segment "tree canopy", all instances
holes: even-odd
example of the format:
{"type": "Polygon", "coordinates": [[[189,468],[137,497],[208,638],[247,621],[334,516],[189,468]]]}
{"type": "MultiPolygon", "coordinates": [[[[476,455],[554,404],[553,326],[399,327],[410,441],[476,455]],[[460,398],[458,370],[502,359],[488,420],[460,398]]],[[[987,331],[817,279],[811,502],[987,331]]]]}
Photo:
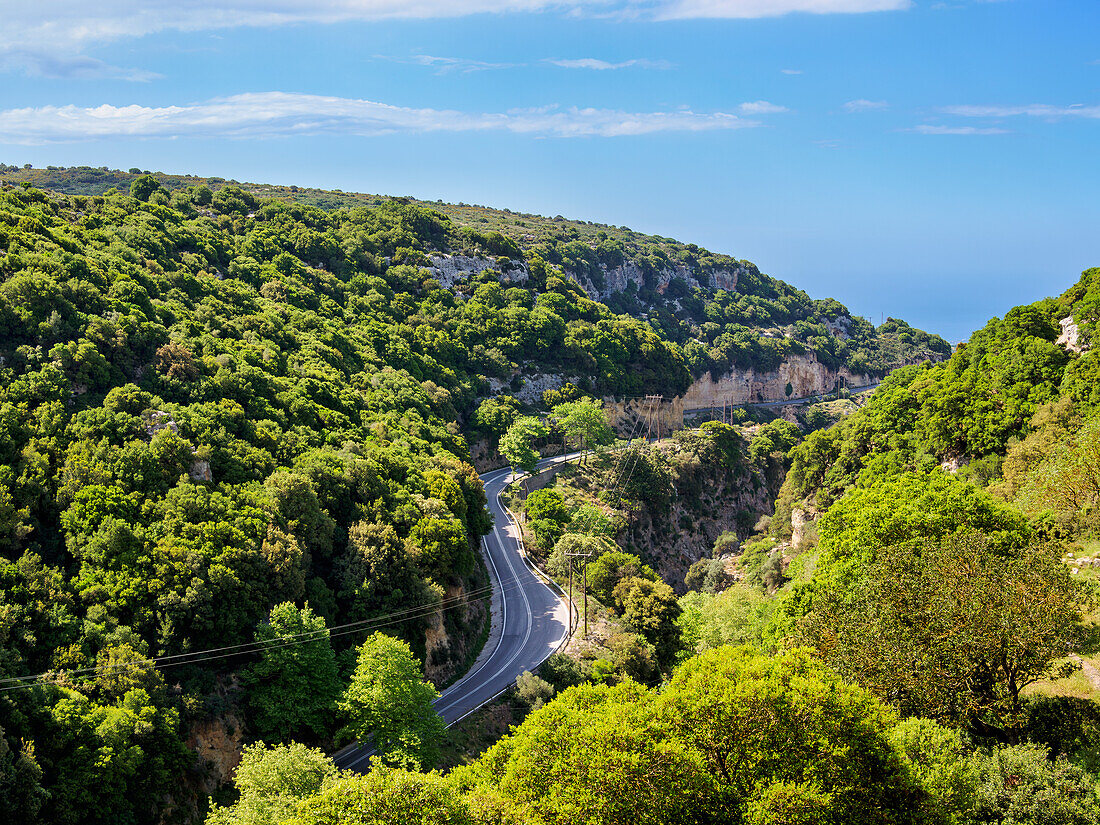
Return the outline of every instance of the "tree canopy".
{"type": "Polygon", "coordinates": [[[424,680],[421,666],[406,643],[381,633],[375,633],[359,646],[355,672],[338,705],[347,722],[347,730],[354,738],[372,741],[385,763],[418,768],[434,764],[444,724],[431,703],[439,696],[434,687],[424,680]]]}

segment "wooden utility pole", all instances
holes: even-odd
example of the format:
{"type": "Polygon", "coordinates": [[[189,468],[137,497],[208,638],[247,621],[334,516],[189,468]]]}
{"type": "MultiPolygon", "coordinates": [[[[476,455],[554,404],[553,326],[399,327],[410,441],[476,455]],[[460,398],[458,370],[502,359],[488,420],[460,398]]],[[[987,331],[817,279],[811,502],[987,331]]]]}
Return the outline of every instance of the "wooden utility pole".
{"type": "MultiPolygon", "coordinates": [[[[583,589],[584,637],[587,640],[588,630],[587,591],[587,564],[584,565],[583,572],[583,589]]],[[[591,558],[592,552],[587,553],[565,553],[567,558],[581,557],[587,559],[591,558]]],[[[572,600],[572,587],[573,563],[570,559],[569,564],[570,599],[572,600]]]]}
{"type": "Polygon", "coordinates": [[[645,398],[648,410],[647,417],[647,441],[652,430],[653,424],[656,421],[657,429],[657,440],[660,440],[660,431],[659,404],[663,399],[663,395],[647,395],[645,398]]]}
{"type": "Polygon", "coordinates": [[[573,566],[571,561],[568,563],[569,567],[569,584],[568,595],[570,607],[569,614],[569,631],[568,636],[571,637],[573,630],[573,614],[572,605],[574,604],[573,599],[573,566]]]}

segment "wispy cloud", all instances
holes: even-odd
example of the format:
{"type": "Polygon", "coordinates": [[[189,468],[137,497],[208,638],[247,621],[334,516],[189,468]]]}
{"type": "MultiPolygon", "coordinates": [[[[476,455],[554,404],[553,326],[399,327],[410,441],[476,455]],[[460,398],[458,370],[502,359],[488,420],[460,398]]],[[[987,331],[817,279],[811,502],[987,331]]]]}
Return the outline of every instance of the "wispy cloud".
{"type": "Polygon", "coordinates": [[[22,49],[11,49],[7,51],[0,50],[0,71],[9,71],[18,70],[28,75],[53,79],[81,80],[86,79],[113,79],[140,82],[146,82],[161,77],[161,75],[139,69],[115,66],[91,57],[80,55],[59,55],[22,49]]]}
{"type": "Polygon", "coordinates": [[[1028,104],[1026,105],[964,105],[943,107],[939,110],[944,113],[958,116],[988,118],[1003,118],[1023,116],[1056,120],[1066,118],[1100,119],[1100,105],[1074,104],[1070,105],[1028,104]]]}
{"type": "Polygon", "coordinates": [[[964,136],[987,135],[999,135],[1008,134],[1009,130],[997,127],[982,128],[971,126],[955,126],[922,124],[912,128],[910,131],[926,135],[959,135],[964,136]]]}
{"type": "Polygon", "coordinates": [[[464,58],[438,56],[420,54],[404,57],[381,55],[374,55],[375,59],[404,64],[418,65],[436,69],[436,74],[459,73],[467,73],[481,71],[514,68],[524,65],[516,63],[494,62],[482,61],[464,58]]]}
{"type": "Polygon", "coordinates": [[[579,58],[577,59],[548,59],[544,62],[563,68],[572,69],[583,69],[601,71],[631,68],[660,69],[671,69],[673,64],[664,60],[653,60],[642,58],[631,59],[618,62],[612,62],[595,58],[579,58]]]}
{"type": "Polygon", "coordinates": [[[889,107],[888,102],[882,100],[854,99],[843,104],[843,109],[849,113],[857,113],[885,109],[889,107]]]}
{"type": "Polygon", "coordinates": [[[656,14],[658,19],[739,18],[756,18],[780,16],[793,13],[825,14],[878,12],[903,10],[912,7],[912,0],[671,0],[666,3],[662,3],[656,14]]]}
{"type": "Polygon", "coordinates": [[[0,29],[0,59],[0,64],[33,67],[35,54],[78,55],[86,48],[167,31],[208,31],[239,27],[270,27],[307,23],[328,24],[399,19],[441,19],[483,14],[526,14],[550,12],[658,20],[771,17],[801,12],[812,14],[857,13],[907,9],[913,0],[182,0],[51,0],[47,5],[38,0],[3,0],[4,25],[0,29]]]}
{"type": "Polygon", "coordinates": [[[787,68],[779,70],[784,74],[791,75],[799,75],[803,74],[803,71],[798,69],[792,69],[787,68]]]}
{"type": "Polygon", "coordinates": [[[740,104],[739,109],[743,114],[758,115],[784,113],[790,111],[786,107],[762,100],[747,102],[740,104]]]}
{"type": "Polygon", "coordinates": [[[395,106],[367,100],[277,92],[240,94],[190,105],[158,107],[101,105],[97,107],[53,106],[0,110],[0,143],[33,144],[127,138],[228,137],[249,139],[319,134],[338,134],[368,136],[397,133],[500,131],[523,135],[564,138],[636,136],[664,132],[695,132],[739,129],[760,126],[759,122],[729,113],[699,113],[689,110],[634,112],[607,109],[551,107],[495,113],[483,113],[395,106]]]}

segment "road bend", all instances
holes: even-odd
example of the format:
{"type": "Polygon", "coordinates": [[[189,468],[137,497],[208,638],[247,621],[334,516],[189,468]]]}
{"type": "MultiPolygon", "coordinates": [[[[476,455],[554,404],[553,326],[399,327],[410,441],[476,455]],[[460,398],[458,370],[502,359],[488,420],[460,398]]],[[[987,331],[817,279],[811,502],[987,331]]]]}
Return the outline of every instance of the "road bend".
{"type": "MultiPolygon", "coordinates": [[[[435,702],[435,708],[449,727],[498,696],[515,684],[517,677],[526,670],[533,671],[564,644],[569,632],[569,609],[565,600],[535,572],[523,553],[518,526],[500,500],[500,494],[515,477],[508,468],[480,475],[494,523],[493,531],[483,539],[482,547],[493,588],[491,617],[492,627],[484,650],[468,673],[444,691],[435,702]]],[[[374,751],[369,744],[356,742],[333,755],[337,766],[343,769],[367,771],[374,751]]],[[[580,454],[548,458],[539,463],[539,469],[568,460],[580,454]]]]}

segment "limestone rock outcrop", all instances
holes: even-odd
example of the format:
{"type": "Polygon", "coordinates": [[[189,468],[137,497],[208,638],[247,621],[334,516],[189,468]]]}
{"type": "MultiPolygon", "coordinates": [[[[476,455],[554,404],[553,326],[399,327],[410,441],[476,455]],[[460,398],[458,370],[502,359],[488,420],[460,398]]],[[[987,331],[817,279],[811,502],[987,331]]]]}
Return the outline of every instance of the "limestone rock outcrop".
{"type": "Polygon", "coordinates": [[[758,371],[754,369],[733,369],[716,379],[708,372],[692,383],[682,396],[663,400],[656,408],[644,398],[620,400],[608,397],[603,400],[612,424],[621,432],[629,432],[636,421],[651,422],[654,435],[659,421],[662,432],[669,432],[683,428],[685,414],[695,410],[719,408],[723,406],[776,402],[805,398],[835,391],[838,385],[845,387],[866,387],[876,382],[871,376],[852,372],[843,366],[839,371],[829,369],[810,354],[790,358],[773,371],[758,371]]]}
{"type": "Polygon", "coordinates": [[[444,288],[451,288],[456,283],[470,276],[475,275],[485,270],[490,270],[500,273],[507,272],[508,280],[518,283],[528,280],[528,269],[522,261],[509,261],[507,267],[502,269],[501,264],[495,259],[482,256],[469,256],[458,254],[434,253],[429,257],[431,277],[436,278],[444,288]]]}
{"type": "Polygon", "coordinates": [[[1060,320],[1061,332],[1060,336],[1056,339],[1056,343],[1064,347],[1066,350],[1077,353],[1081,353],[1085,349],[1080,342],[1080,330],[1072,315],[1060,320]]]}
{"type": "Polygon", "coordinates": [[[693,383],[681,398],[685,410],[709,408],[727,403],[742,404],[783,401],[792,398],[802,398],[835,391],[839,378],[841,386],[860,387],[875,383],[867,374],[855,374],[843,367],[838,371],[830,369],[809,354],[789,358],[773,371],[758,371],[754,369],[735,369],[715,379],[708,373],[693,383]]]}

